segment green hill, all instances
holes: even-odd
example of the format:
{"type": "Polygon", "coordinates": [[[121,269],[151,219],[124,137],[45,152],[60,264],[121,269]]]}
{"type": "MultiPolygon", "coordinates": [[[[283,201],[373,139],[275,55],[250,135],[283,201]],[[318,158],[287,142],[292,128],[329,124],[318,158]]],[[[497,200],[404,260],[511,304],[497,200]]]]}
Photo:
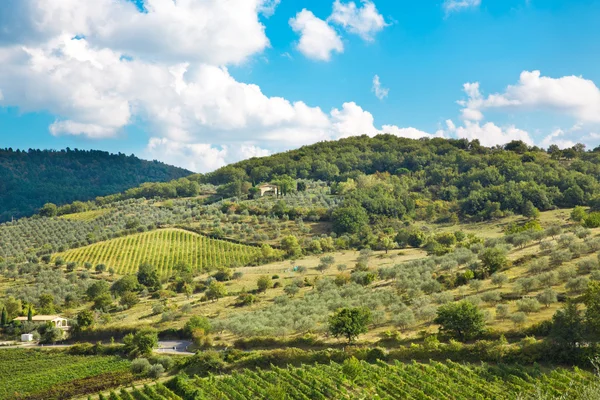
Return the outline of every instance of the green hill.
{"type": "Polygon", "coordinates": [[[147,161],[123,154],[112,154],[100,151],[67,150],[56,151],[42,150],[14,151],[10,149],[0,149],[0,218],[0,222],[33,214],[45,203],[66,204],[77,200],[84,201],[119,192],[146,182],[162,182],[189,175],[189,171],[154,161],[147,161]]]}

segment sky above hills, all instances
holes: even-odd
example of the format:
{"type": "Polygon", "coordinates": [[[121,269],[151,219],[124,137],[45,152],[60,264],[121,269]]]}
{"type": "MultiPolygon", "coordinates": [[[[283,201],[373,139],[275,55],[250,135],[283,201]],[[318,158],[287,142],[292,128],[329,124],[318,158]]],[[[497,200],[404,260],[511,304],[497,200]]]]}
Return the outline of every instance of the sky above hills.
{"type": "Polygon", "coordinates": [[[90,148],[131,153],[204,173],[239,159],[268,154],[320,141],[364,134],[388,133],[411,138],[439,136],[478,139],[485,145],[495,145],[518,139],[547,148],[553,142],[564,148],[580,142],[593,147],[600,145],[600,0],[377,0],[373,1],[317,0],[4,0],[0,2],[0,146],[18,148],[90,148]]]}

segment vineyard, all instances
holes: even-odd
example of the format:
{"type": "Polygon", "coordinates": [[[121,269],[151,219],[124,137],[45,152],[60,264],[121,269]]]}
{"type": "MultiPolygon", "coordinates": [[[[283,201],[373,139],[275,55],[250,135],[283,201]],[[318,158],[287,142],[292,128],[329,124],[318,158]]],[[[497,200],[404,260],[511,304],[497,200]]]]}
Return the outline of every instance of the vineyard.
{"type": "Polygon", "coordinates": [[[151,386],[146,384],[141,388],[134,388],[129,391],[125,389],[121,389],[120,392],[113,391],[112,390],[108,396],[99,395],[98,399],[101,400],[174,400],[181,400],[181,398],[161,383],[157,383],[151,386]]]}
{"type": "MultiPolygon", "coordinates": [[[[589,395],[598,391],[598,383],[592,374],[578,370],[556,369],[546,374],[532,368],[501,366],[469,366],[451,362],[422,364],[418,363],[389,365],[384,363],[374,365],[354,360],[343,365],[334,363],[329,365],[305,366],[298,368],[263,370],[248,370],[225,377],[193,378],[177,376],[166,384],[176,395],[186,399],[336,399],[366,398],[381,399],[505,399],[552,398],[571,399],[598,398],[589,395]]],[[[150,397],[155,400],[161,397],[150,397]]]]}
{"type": "Polygon", "coordinates": [[[68,262],[88,262],[94,265],[104,264],[109,268],[113,268],[117,274],[135,273],[140,264],[147,262],[158,268],[159,272],[164,276],[169,275],[176,264],[183,262],[198,270],[208,270],[223,266],[240,266],[255,262],[260,253],[259,248],[209,238],[183,230],[173,229],[164,229],[132,235],[71,250],[57,255],[68,262]]]}
{"type": "Polygon", "coordinates": [[[61,351],[28,350],[18,349],[0,350],[0,399],[64,399],[80,394],[91,393],[131,382],[132,376],[129,371],[129,361],[114,357],[94,356],[74,356],[61,351]]]}

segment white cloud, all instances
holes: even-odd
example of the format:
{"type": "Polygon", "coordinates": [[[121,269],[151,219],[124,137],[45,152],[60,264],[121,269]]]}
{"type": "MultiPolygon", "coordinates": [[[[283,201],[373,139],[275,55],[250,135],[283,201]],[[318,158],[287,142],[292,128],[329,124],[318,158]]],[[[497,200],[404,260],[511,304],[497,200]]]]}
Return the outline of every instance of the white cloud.
{"type": "Polygon", "coordinates": [[[115,129],[98,125],[81,123],[68,120],[66,121],[57,121],[50,125],[49,129],[52,135],[56,136],[67,135],[72,135],[76,136],[81,135],[94,139],[99,139],[111,137],[115,135],[115,129]]]}
{"type": "Polygon", "coordinates": [[[243,144],[239,146],[224,146],[216,147],[210,144],[204,143],[183,143],[163,138],[151,138],[146,149],[146,155],[150,158],[159,159],[168,163],[181,166],[193,171],[200,171],[202,172],[211,171],[234,162],[249,158],[266,156],[270,154],[268,150],[260,148],[251,144],[243,144]]]}
{"type": "Polygon", "coordinates": [[[269,17],[273,15],[275,12],[275,10],[279,4],[280,4],[281,0],[264,0],[261,5],[260,3],[259,6],[259,12],[263,14],[265,17],[269,17]]]}
{"type": "Polygon", "coordinates": [[[505,144],[514,140],[520,140],[530,145],[533,145],[533,141],[529,133],[523,130],[519,129],[512,125],[503,128],[498,126],[491,122],[481,125],[479,121],[475,122],[468,120],[464,121],[464,126],[456,127],[452,120],[446,121],[449,132],[454,133],[459,139],[479,140],[482,145],[487,146],[493,146],[505,144]]]}
{"type": "Polygon", "coordinates": [[[372,1],[362,0],[363,6],[358,8],[354,1],[344,4],[339,0],[335,0],[333,7],[333,12],[327,20],[341,26],[350,33],[356,34],[367,41],[372,41],[375,34],[382,30],[388,25],[383,17],[378,11],[375,5],[372,1]]]}
{"type": "Polygon", "coordinates": [[[479,83],[465,84],[465,90],[469,99],[458,103],[465,107],[462,111],[464,119],[477,121],[483,118],[482,111],[486,109],[497,109],[527,111],[552,111],[571,116],[582,122],[600,123],[600,90],[593,81],[576,76],[567,76],[559,78],[542,77],[540,71],[523,71],[518,84],[507,87],[504,93],[492,94],[486,98],[482,96],[479,90],[479,83]]]}
{"type": "Polygon", "coordinates": [[[323,61],[330,61],[332,52],[343,53],[344,47],[341,38],[333,28],[327,24],[327,22],[318,18],[309,10],[304,9],[297,13],[295,17],[290,19],[289,23],[293,30],[301,36],[297,45],[298,50],[307,57],[311,59],[323,61]]]}
{"type": "Polygon", "coordinates": [[[481,3],[481,0],[444,0],[443,7],[446,13],[450,13],[456,11],[460,11],[466,9],[472,8],[479,7],[481,3]]]}
{"type": "Polygon", "coordinates": [[[444,131],[438,131],[434,135],[411,127],[407,128],[403,128],[393,125],[383,125],[381,129],[377,129],[374,125],[374,119],[371,113],[364,110],[354,102],[349,103],[344,103],[342,109],[333,109],[331,113],[332,120],[333,138],[343,138],[353,136],[363,135],[374,136],[380,134],[390,134],[401,137],[416,139],[423,138],[444,137],[444,131]]]}
{"type": "Polygon", "coordinates": [[[364,110],[354,102],[347,103],[344,103],[341,110],[336,108],[331,111],[332,123],[332,127],[335,132],[334,136],[337,138],[343,138],[351,136],[363,135],[373,136],[380,132],[374,127],[374,119],[371,113],[364,110]]]}
{"type": "Polygon", "coordinates": [[[92,1],[70,0],[3,0],[0,4],[0,43],[20,43],[30,46],[43,43],[50,37],[55,37],[65,34],[71,36],[82,35],[94,46],[107,47],[135,57],[142,57],[153,61],[160,60],[171,62],[194,61],[216,64],[238,63],[269,46],[264,27],[259,20],[258,13],[272,13],[278,4],[277,0],[188,0],[184,1],[164,0],[144,0],[145,13],[140,12],[129,0],[96,0],[92,1]]]}
{"type": "Polygon", "coordinates": [[[385,133],[394,135],[400,137],[408,138],[413,139],[430,138],[439,137],[445,137],[445,133],[441,130],[440,130],[433,134],[428,133],[412,127],[406,128],[401,128],[394,125],[383,125],[382,129],[380,133],[385,133]]]}
{"type": "Polygon", "coordinates": [[[387,88],[382,87],[381,84],[380,79],[378,75],[375,75],[373,79],[373,83],[372,90],[375,94],[375,95],[378,99],[382,100],[387,97],[389,93],[389,89],[387,88]]]}
{"type": "Polygon", "coordinates": [[[542,140],[540,144],[542,147],[547,148],[553,144],[557,145],[559,148],[563,149],[573,147],[576,143],[570,140],[560,139],[566,133],[560,129],[555,129],[551,134],[547,136],[542,140]]]}

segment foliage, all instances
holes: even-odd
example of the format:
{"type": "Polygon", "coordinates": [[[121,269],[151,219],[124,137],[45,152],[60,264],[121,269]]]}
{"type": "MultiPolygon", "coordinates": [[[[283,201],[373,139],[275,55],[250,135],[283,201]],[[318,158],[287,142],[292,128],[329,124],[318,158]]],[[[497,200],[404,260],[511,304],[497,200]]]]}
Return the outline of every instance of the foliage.
{"type": "Polygon", "coordinates": [[[36,400],[49,399],[62,399],[76,397],[131,382],[132,378],[128,371],[130,362],[119,357],[95,356],[81,356],[71,355],[63,351],[50,350],[18,349],[0,350],[0,376],[5,377],[10,376],[10,379],[3,380],[0,386],[0,399],[11,399],[18,392],[22,398],[28,398],[36,400]],[[117,378],[113,373],[117,373],[121,378],[117,378]]]}
{"type": "Polygon", "coordinates": [[[413,362],[389,364],[382,362],[370,364],[355,357],[350,357],[342,361],[321,363],[314,365],[291,366],[262,369],[249,368],[237,373],[220,377],[190,378],[184,375],[178,375],[166,383],[167,387],[180,397],[185,399],[198,398],[201,394],[203,398],[310,399],[369,398],[434,399],[456,398],[461,399],[480,398],[484,399],[551,398],[556,394],[561,394],[563,398],[582,399],[593,398],[598,391],[598,384],[593,374],[581,370],[559,369],[543,373],[539,368],[511,365],[463,364],[450,361],[419,363],[413,362]]]}
{"type": "Polygon", "coordinates": [[[49,217],[56,215],[59,209],[53,204],[66,204],[76,200],[87,201],[99,196],[116,193],[148,181],[165,181],[189,175],[189,171],[154,161],[146,161],[123,154],[110,154],[106,152],[65,149],[61,151],[42,150],[14,151],[10,149],[0,149],[0,168],[2,175],[0,190],[3,194],[0,199],[0,222],[33,214],[41,207],[42,214],[49,217]]]}
{"type": "Polygon", "coordinates": [[[433,322],[440,325],[440,331],[462,341],[476,337],[482,334],[485,328],[485,317],[482,311],[475,305],[468,301],[463,301],[455,303],[450,303],[442,306],[438,309],[437,316],[433,322]]]}
{"type": "Polygon", "coordinates": [[[329,332],[335,337],[344,336],[351,343],[361,334],[368,332],[368,326],[372,318],[371,311],[367,308],[343,308],[329,318],[329,332]]]}

